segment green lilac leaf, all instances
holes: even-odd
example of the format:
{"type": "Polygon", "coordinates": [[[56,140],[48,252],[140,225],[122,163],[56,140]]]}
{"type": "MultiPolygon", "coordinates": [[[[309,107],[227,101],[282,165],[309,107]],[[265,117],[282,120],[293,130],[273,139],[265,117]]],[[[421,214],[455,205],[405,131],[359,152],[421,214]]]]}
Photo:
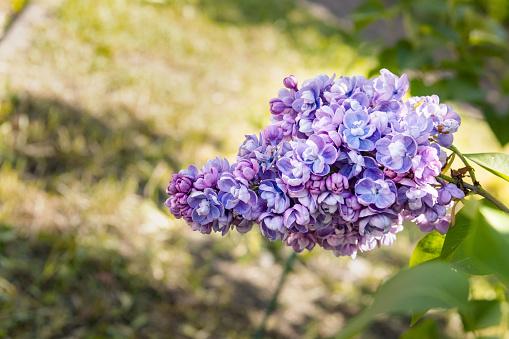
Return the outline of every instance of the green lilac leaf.
{"type": "Polygon", "coordinates": [[[499,212],[486,207],[482,207],[480,212],[473,221],[476,226],[472,247],[472,252],[478,260],[487,266],[502,278],[509,282],[509,233],[507,220],[500,223],[496,222],[493,224],[495,212],[499,212]]]}
{"type": "Polygon", "coordinates": [[[429,319],[417,325],[411,328],[411,329],[400,336],[400,339],[434,339],[440,337],[438,327],[435,321],[431,319],[429,319]]]}
{"type": "Polygon", "coordinates": [[[382,285],[376,294],[373,303],[348,322],[337,338],[350,338],[374,320],[378,314],[387,313],[397,314],[415,312],[424,312],[432,308],[447,308],[466,307],[469,291],[469,283],[466,276],[453,270],[443,262],[427,262],[420,265],[400,271],[382,285]]]}
{"type": "Polygon", "coordinates": [[[499,177],[509,182],[509,155],[501,153],[476,153],[474,154],[464,154],[465,157],[487,170],[499,177]]]}
{"type": "Polygon", "coordinates": [[[459,313],[463,323],[465,331],[473,331],[499,325],[502,319],[501,302],[498,300],[472,300],[468,302],[467,307],[459,309],[459,313]]]}
{"type": "Polygon", "coordinates": [[[487,265],[476,257],[472,251],[471,239],[473,239],[475,232],[475,226],[467,215],[463,208],[455,217],[455,225],[449,228],[442,248],[441,259],[448,262],[454,268],[470,275],[483,275],[492,274],[493,270],[487,265]]]}
{"type": "Polygon", "coordinates": [[[441,255],[442,248],[444,244],[445,239],[445,235],[441,235],[438,231],[433,231],[422,238],[416,246],[413,252],[410,260],[409,267],[412,267],[425,262],[439,258],[441,255]]]}

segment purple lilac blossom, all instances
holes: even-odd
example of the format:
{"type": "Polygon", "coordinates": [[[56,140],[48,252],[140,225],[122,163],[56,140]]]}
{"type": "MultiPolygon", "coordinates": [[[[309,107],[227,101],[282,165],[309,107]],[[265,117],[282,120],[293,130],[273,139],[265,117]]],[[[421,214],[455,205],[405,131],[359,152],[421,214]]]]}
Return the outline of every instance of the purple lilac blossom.
{"type": "Polygon", "coordinates": [[[355,193],[360,203],[366,206],[370,206],[377,209],[386,209],[396,201],[397,190],[395,184],[390,180],[383,180],[383,173],[381,178],[374,179],[373,176],[367,176],[357,182],[355,186],[355,193]]]}
{"type": "Polygon", "coordinates": [[[438,188],[437,176],[448,161],[443,147],[450,147],[461,120],[451,107],[441,103],[436,95],[403,99],[409,88],[408,77],[404,74],[400,77],[383,68],[378,77],[367,79],[361,76],[335,78],[322,75],[304,81],[300,90],[295,76],[286,77],[277,97],[270,100],[270,124],[257,135],[247,135],[238,152],[235,164],[231,165],[226,159],[216,158],[210,160],[198,171],[194,164],[173,175],[166,190],[169,197],[164,204],[176,218],[182,218],[195,230],[208,235],[213,231],[224,235],[233,229],[245,234],[257,223],[262,234],[271,241],[281,240],[296,251],[311,250],[317,245],[339,256],[346,255],[354,258],[358,253],[393,244],[397,233],[403,229],[402,219],[411,220],[424,232],[436,231],[446,234],[452,217],[447,212],[453,205],[452,199],[463,199],[465,195],[457,186],[441,181],[438,188]]]}
{"type": "Polygon", "coordinates": [[[202,225],[207,224],[218,218],[224,214],[224,207],[219,201],[216,193],[210,188],[206,188],[203,192],[199,191],[195,191],[187,198],[187,202],[190,207],[193,208],[192,216],[192,220],[201,224],[202,225]]]}
{"type": "Polygon", "coordinates": [[[338,153],[334,146],[325,142],[320,136],[313,135],[304,142],[297,143],[294,149],[294,157],[308,166],[311,172],[314,174],[323,176],[329,173],[330,167],[337,159],[338,153]]]}
{"type": "Polygon", "coordinates": [[[395,75],[386,69],[383,69],[380,71],[381,75],[377,80],[374,86],[375,90],[382,95],[377,99],[381,101],[397,100],[401,99],[406,92],[408,92],[409,86],[408,78],[406,74],[404,74],[400,77],[395,75]]]}
{"type": "Polygon", "coordinates": [[[257,196],[253,191],[248,188],[248,184],[246,180],[241,178],[235,178],[231,173],[224,173],[219,180],[217,185],[220,191],[218,197],[225,208],[230,209],[241,215],[247,213],[251,207],[256,205],[257,201],[257,196]]]}
{"type": "Polygon", "coordinates": [[[306,249],[310,251],[313,249],[317,241],[312,232],[302,233],[298,232],[296,233],[290,233],[286,240],[286,244],[292,247],[295,252],[299,253],[306,249]]]}
{"type": "Polygon", "coordinates": [[[208,160],[206,164],[201,168],[194,184],[194,188],[198,190],[203,190],[206,188],[214,188],[221,173],[229,171],[230,165],[228,161],[224,159],[217,157],[218,158],[208,160]]]}
{"type": "Polygon", "coordinates": [[[343,141],[353,150],[364,151],[372,151],[375,147],[375,142],[380,138],[380,134],[375,125],[369,123],[369,114],[362,110],[352,111],[354,110],[348,110],[345,114],[343,124],[341,127],[343,141]]]}
{"type": "Polygon", "coordinates": [[[278,178],[274,180],[265,180],[261,182],[259,186],[258,193],[261,199],[265,201],[267,205],[267,209],[271,212],[281,214],[285,212],[289,208],[290,204],[290,198],[286,196],[287,189],[285,183],[280,179],[278,178]]]}
{"type": "Polygon", "coordinates": [[[239,148],[239,151],[237,156],[237,160],[241,160],[245,158],[255,158],[254,150],[260,147],[261,146],[259,141],[256,135],[254,134],[248,134],[250,135],[246,135],[246,139],[243,143],[239,148]]]}
{"type": "Polygon", "coordinates": [[[349,183],[347,178],[343,175],[339,173],[333,173],[329,176],[328,176],[325,182],[328,190],[336,194],[340,194],[344,190],[349,188],[349,183]]]}
{"type": "Polygon", "coordinates": [[[248,181],[253,179],[258,173],[260,169],[260,167],[257,160],[251,159],[243,159],[238,162],[237,162],[233,175],[238,178],[242,178],[248,181]]]}
{"type": "Polygon", "coordinates": [[[364,169],[369,168],[379,168],[374,158],[367,156],[360,155],[356,150],[352,150],[347,153],[345,152],[341,152],[338,157],[336,165],[339,169],[339,173],[344,176],[348,179],[351,179],[356,176],[360,174],[364,169]]]}
{"type": "Polygon", "coordinates": [[[289,229],[295,232],[300,232],[305,233],[309,230],[308,226],[313,224],[313,219],[310,214],[308,209],[304,206],[300,204],[297,204],[292,207],[286,210],[284,214],[284,225],[289,229]]]}
{"type": "Polygon", "coordinates": [[[450,183],[446,185],[443,181],[442,184],[442,188],[438,188],[438,203],[441,205],[446,205],[450,203],[452,199],[452,198],[461,199],[465,198],[465,193],[459,189],[456,185],[450,183]]]}
{"type": "Polygon", "coordinates": [[[193,186],[193,184],[196,180],[198,173],[196,166],[190,165],[187,170],[185,169],[180,170],[178,174],[173,174],[172,178],[169,183],[169,185],[166,190],[168,195],[174,195],[177,193],[188,193],[193,186]]]}
{"type": "Polygon", "coordinates": [[[285,229],[283,221],[283,216],[267,212],[260,215],[259,219],[259,225],[263,235],[270,240],[274,241],[280,238],[281,234],[285,232],[285,229]]]}
{"type": "Polygon", "coordinates": [[[417,146],[415,140],[411,137],[399,134],[391,138],[389,137],[385,137],[377,141],[376,146],[377,151],[376,156],[377,161],[397,173],[407,172],[411,168],[412,164],[411,157],[415,155],[417,150],[417,146]]]}
{"type": "Polygon", "coordinates": [[[312,81],[307,84],[304,82],[304,86],[297,92],[295,101],[293,102],[292,107],[294,110],[300,113],[305,117],[306,117],[313,113],[317,109],[321,107],[322,101],[320,97],[320,84],[316,81],[312,81]]]}
{"type": "Polygon", "coordinates": [[[434,147],[424,146],[419,149],[417,154],[412,158],[412,170],[414,174],[414,179],[417,183],[422,184],[432,184],[436,183],[435,177],[439,175],[441,170],[442,165],[439,159],[437,151],[434,147]]]}
{"type": "Polygon", "coordinates": [[[281,178],[288,187],[288,191],[300,191],[304,189],[305,183],[310,179],[311,172],[310,168],[304,163],[298,160],[288,157],[284,157],[277,161],[277,167],[281,174],[281,178]]]}

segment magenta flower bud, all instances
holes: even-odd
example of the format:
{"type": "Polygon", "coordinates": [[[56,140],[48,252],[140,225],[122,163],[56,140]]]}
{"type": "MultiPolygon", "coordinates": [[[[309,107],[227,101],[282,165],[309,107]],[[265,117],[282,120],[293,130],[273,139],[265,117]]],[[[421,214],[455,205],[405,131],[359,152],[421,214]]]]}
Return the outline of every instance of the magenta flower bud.
{"type": "Polygon", "coordinates": [[[249,181],[251,180],[258,174],[260,167],[257,160],[253,159],[244,159],[239,161],[236,165],[233,175],[238,178],[242,178],[249,181]]]}
{"type": "Polygon", "coordinates": [[[288,246],[292,246],[295,252],[299,253],[306,249],[310,251],[313,249],[317,241],[313,234],[311,232],[303,233],[299,232],[297,233],[290,233],[286,239],[286,243],[288,246]]]}
{"type": "Polygon", "coordinates": [[[284,136],[284,132],[283,129],[275,125],[268,125],[265,129],[261,131],[262,134],[267,145],[271,144],[275,146],[276,146],[280,143],[284,136]]]}
{"type": "Polygon", "coordinates": [[[180,170],[179,173],[173,175],[165,192],[169,195],[174,195],[178,193],[188,193],[193,186],[193,184],[196,180],[198,173],[196,166],[190,165],[187,170],[185,169],[180,170]]]}
{"type": "Polygon", "coordinates": [[[298,83],[297,79],[294,75],[290,75],[290,76],[285,78],[283,82],[284,86],[289,89],[292,89],[296,91],[299,89],[297,89],[298,83]]]}
{"type": "Polygon", "coordinates": [[[270,110],[272,114],[278,115],[285,111],[286,107],[286,106],[281,99],[277,98],[274,98],[269,101],[270,106],[270,110]]]}
{"type": "Polygon", "coordinates": [[[321,176],[317,175],[311,174],[310,179],[305,185],[311,194],[315,194],[315,195],[319,194],[324,191],[326,186],[326,182],[321,176]]]}
{"type": "Polygon", "coordinates": [[[344,176],[338,173],[334,173],[326,179],[326,185],[327,189],[336,194],[340,194],[344,189],[348,189],[349,187],[348,179],[344,176]]]}

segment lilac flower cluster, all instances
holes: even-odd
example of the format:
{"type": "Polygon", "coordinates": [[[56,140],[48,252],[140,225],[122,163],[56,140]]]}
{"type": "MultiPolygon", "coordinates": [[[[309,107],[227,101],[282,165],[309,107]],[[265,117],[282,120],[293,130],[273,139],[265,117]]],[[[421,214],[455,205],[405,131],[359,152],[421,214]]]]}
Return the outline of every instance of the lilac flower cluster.
{"type": "Polygon", "coordinates": [[[270,100],[271,122],[259,135],[247,135],[238,152],[236,163],[231,164],[225,159],[217,158],[210,160],[199,170],[193,165],[174,174],[167,189],[168,199],[165,204],[176,218],[183,218],[195,230],[208,234],[213,230],[225,234],[234,227],[243,234],[257,224],[264,236],[272,241],[281,240],[298,252],[313,249],[316,244],[337,254],[355,257],[358,251],[368,251],[382,244],[389,246],[394,242],[404,219],[414,221],[424,233],[435,230],[443,234],[447,232],[451,217],[446,213],[453,199],[463,199],[464,193],[454,185],[436,179],[446,162],[446,155],[442,147],[450,147],[461,120],[451,107],[440,103],[437,96],[402,98],[410,88],[406,74],[399,77],[383,68],[380,76],[369,79],[361,76],[332,78],[322,75],[306,80],[299,90],[297,80],[293,75],[283,80],[285,88],[280,90],[277,98],[270,100]]]}

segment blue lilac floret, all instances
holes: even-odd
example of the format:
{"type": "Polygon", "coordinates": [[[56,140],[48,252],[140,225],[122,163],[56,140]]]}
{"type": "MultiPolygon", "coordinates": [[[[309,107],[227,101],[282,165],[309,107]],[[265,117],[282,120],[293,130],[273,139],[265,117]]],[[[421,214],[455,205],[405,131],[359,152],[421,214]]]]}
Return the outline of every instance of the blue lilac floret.
{"type": "Polygon", "coordinates": [[[451,146],[454,134],[462,122],[451,106],[443,104],[436,95],[403,99],[409,88],[408,78],[405,74],[398,76],[383,68],[378,76],[367,80],[364,76],[340,77],[320,75],[303,82],[299,89],[297,77],[292,75],[283,80],[284,88],[269,102],[270,124],[258,134],[249,134],[240,146],[234,165],[219,157],[210,160],[199,170],[193,165],[173,175],[166,190],[168,196],[165,205],[175,217],[184,219],[194,230],[207,234],[213,231],[224,235],[232,229],[245,234],[257,223],[263,236],[272,241],[280,240],[298,252],[318,246],[335,254],[355,257],[358,253],[393,244],[404,220],[411,220],[424,232],[436,231],[446,234],[451,222],[450,210],[456,200],[465,198],[465,193],[455,185],[437,179],[447,162],[447,154],[444,149],[451,146]]]}
{"type": "Polygon", "coordinates": [[[363,110],[359,109],[360,110],[348,110],[345,114],[343,124],[341,127],[343,140],[351,150],[366,151],[372,151],[375,147],[375,143],[380,137],[380,133],[374,124],[370,124],[369,114],[363,110]]]}
{"type": "Polygon", "coordinates": [[[387,136],[377,141],[376,146],[376,158],[379,163],[392,170],[397,173],[403,173],[408,171],[412,165],[411,157],[415,156],[417,149],[417,145],[414,139],[409,136],[399,134],[393,137],[387,136]]]}

